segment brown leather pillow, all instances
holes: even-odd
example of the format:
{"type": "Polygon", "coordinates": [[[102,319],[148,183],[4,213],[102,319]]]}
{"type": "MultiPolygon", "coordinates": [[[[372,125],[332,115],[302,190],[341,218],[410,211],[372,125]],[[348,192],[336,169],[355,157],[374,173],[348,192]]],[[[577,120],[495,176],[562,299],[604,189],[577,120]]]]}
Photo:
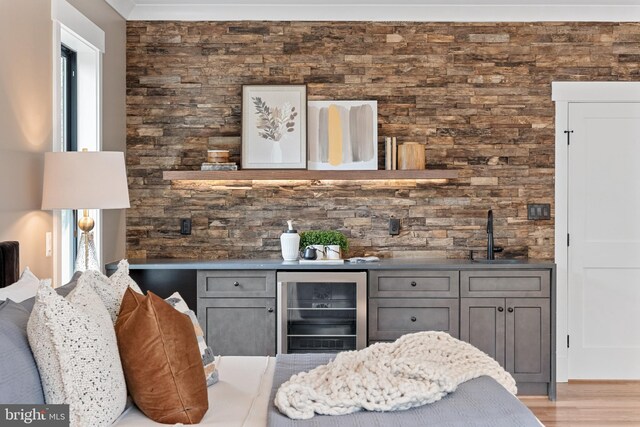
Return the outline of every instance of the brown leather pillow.
{"type": "Polygon", "coordinates": [[[128,389],[135,403],[146,416],[157,422],[169,424],[178,423],[191,424],[200,422],[208,408],[208,398],[205,376],[198,345],[191,320],[185,315],[177,311],[161,298],[151,292],[146,296],[139,294],[128,288],[125,293],[115,327],[122,364],[128,389]]]}

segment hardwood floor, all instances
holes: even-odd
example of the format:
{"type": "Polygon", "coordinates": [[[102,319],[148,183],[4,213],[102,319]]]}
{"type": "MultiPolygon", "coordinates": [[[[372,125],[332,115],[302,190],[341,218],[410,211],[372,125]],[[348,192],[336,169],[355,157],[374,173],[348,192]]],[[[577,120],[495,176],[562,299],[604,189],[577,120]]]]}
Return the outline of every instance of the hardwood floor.
{"type": "Polygon", "coordinates": [[[557,400],[552,402],[542,397],[522,397],[521,401],[528,406],[546,427],[577,427],[590,426],[607,427],[611,426],[640,427],[640,381],[571,381],[567,383],[558,383],[557,392],[557,400]]]}

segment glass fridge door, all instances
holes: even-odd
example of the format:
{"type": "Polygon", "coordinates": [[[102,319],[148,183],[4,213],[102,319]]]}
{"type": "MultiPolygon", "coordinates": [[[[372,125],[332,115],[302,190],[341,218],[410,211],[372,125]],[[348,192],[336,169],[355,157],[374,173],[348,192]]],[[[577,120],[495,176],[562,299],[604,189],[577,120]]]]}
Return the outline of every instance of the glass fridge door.
{"type": "Polygon", "coordinates": [[[312,353],[317,352],[328,353],[363,348],[366,344],[366,272],[346,272],[342,273],[318,272],[311,273],[307,272],[294,273],[285,272],[278,275],[278,302],[279,306],[278,331],[278,353],[312,353]]]}
{"type": "Polygon", "coordinates": [[[300,352],[334,352],[355,349],[357,315],[356,283],[291,282],[287,287],[287,337],[289,353],[300,352]]]}

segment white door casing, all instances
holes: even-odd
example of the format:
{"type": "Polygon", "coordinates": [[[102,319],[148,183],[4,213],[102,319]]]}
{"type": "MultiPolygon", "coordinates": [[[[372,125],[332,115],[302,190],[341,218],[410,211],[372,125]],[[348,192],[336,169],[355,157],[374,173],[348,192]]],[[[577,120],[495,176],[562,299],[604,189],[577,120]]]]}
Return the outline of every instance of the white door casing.
{"type": "MultiPolygon", "coordinates": [[[[569,231],[569,208],[570,194],[569,157],[581,156],[585,153],[574,153],[574,149],[580,138],[573,129],[571,148],[567,144],[567,135],[563,132],[569,129],[569,111],[580,112],[571,108],[582,103],[625,103],[640,102],[640,82],[554,82],[552,86],[552,97],[556,104],[555,243],[555,259],[557,266],[557,381],[567,381],[570,371],[572,378],[601,376],[605,378],[634,377],[634,366],[623,367],[624,360],[616,359],[624,356],[611,356],[619,352],[633,355],[636,350],[636,336],[633,331],[637,319],[632,311],[625,314],[625,305],[639,306],[631,302],[637,289],[625,282],[634,281],[635,266],[620,267],[622,260],[603,268],[605,258],[596,258],[596,264],[577,266],[586,270],[587,285],[584,293],[582,288],[578,289],[576,297],[582,299],[581,312],[586,306],[590,315],[580,325],[581,332],[572,331],[571,348],[577,352],[586,345],[588,351],[596,355],[591,357],[601,365],[617,364],[618,367],[607,372],[581,373],[580,360],[570,367],[566,340],[569,330],[569,312],[572,316],[579,312],[571,309],[576,298],[569,298],[569,267],[572,267],[581,236],[574,233],[575,224],[571,223],[571,247],[567,248],[567,235],[569,231]],[[607,304],[617,309],[603,310],[604,300],[595,312],[588,305],[603,296],[608,298],[607,304]],[[606,311],[600,327],[593,327],[594,323],[598,324],[598,315],[606,311]],[[610,330],[604,337],[605,323],[611,328],[615,324],[615,330],[610,330]],[[626,297],[611,296],[620,293],[627,292],[626,297]],[[632,329],[631,335],[625,333],[625,329],[632,329]],[[581,334],[579,342],[575,333],[581,334]],[[604,280],[604,286],[597,284],[604,280]]],[[[606,218],[611,224],[606,225],[624,230],[619,224],[626,217],[633,217],[624,195],[629,193],[628,182],[634,178],[619,178],[607,176],[609,188],[617,179],[626,182],[620,188],[622,196],[610,197],[611,192],[604,193],[606,197],[623,204],[625,215],[618,215],[618,209],[611,207],[611,216],[606,218]]],[[[611,160],[604,157],[598,160],[599,167],[588,172],[592,175],[604,171],[623,176],[622,169],[618,163],[608,169],[604,164],[611,160]]],[[[604,141],[610,156],[622,155],[621,149],[616,149],[611,137],[613,133],[608,132],[604,141]]],[[[593,222],[606,213],[609,200],[605,199],[597,206],[600,210],[587,220],[593,222]]],[[[603,236],[585,235],[582,228],[583,239],[592,240],[596,237],[601,241],[603,236]]],[[[601,230],[613,233],[612,228],[602,227],[601,230]]],[[[627,144],[627,149],[635,150],[632,144],[627,144]]],[[[640,258],[636,257],[634,262],[637,267],[640,258]]],[[[612,240],[605,234],[605,240],[612,240]]],[[[625,237],[621,240],[633,240],[625,237]]],[[[577,277],[584,277],[584,272],[577,277]]],[[[571,203],[576,199],[573,195],[571,203]]]]}

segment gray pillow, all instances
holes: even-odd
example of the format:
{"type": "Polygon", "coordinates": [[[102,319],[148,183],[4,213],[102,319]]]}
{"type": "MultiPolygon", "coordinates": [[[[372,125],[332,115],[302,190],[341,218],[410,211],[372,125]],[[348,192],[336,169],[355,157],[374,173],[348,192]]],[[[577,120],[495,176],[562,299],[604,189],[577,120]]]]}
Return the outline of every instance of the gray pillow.
{"type": "Polygon", "coordinates": [[[64,297],[65,297],[76,287],[78,279],[82,274],[82,272],[75,272],[72,277],[68,283],[60,287],[56,288],[56,292],[60,295],[64,297]]]}
{"type": "MultiPolygon", "coordinates": [[[[74,274],[68,283],[55,289],[56,291],[61,296],[65,297],[76,287],[78,278],[82,275],[82,272],[75,272],[74,274]]],[[[35,297],[33,297],[28,299],[21,302],[20,304],[27,309],[29,313],[32,311],[35,301],[35,297]]]]}
{"type": "Polygon", "coordinates": [[[0,404],[45,404],[39,373],[28,341],[26,328],[30,313],[24,306],[9,300],[0,303],[0,354],[0,404]]]}

